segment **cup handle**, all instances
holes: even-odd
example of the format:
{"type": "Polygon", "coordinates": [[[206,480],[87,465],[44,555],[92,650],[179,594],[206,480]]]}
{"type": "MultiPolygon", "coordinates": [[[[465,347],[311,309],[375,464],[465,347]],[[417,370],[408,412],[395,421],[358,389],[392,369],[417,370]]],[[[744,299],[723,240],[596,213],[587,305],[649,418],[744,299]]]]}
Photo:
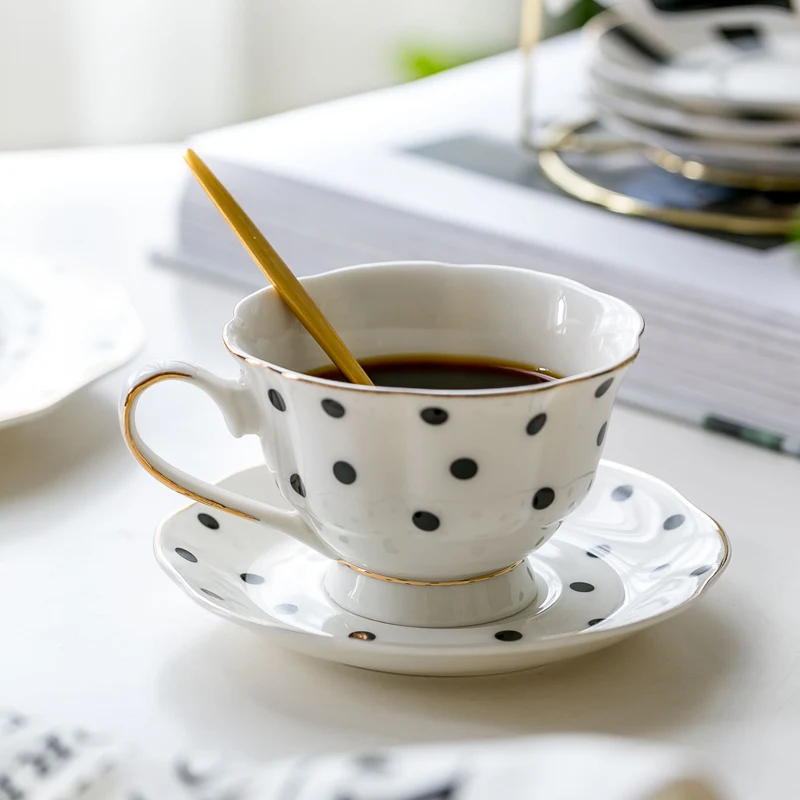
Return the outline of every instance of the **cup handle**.
{"type": "Polygon", "coordinates": [[[329,558],[339,558],[303,520],[298,512],[279,509],[201,480],[177,468],[156,454],[142,439],[136,426],[135,415],[139,399],[146,389],[161,381],[172,380],[188,381],[204,391],[220,408],[230,433],[236,437],[255,432],[257,415],[251,393],[241,381],[222,379],[202,368],[181,361],[172,361],[145,367],[132,378],[122,398],[120,412],[122,431],[127,445],[136,459],[145,470],[171,489],[200,503],[245,519],[262,523],[276,528],[329,558]]]}

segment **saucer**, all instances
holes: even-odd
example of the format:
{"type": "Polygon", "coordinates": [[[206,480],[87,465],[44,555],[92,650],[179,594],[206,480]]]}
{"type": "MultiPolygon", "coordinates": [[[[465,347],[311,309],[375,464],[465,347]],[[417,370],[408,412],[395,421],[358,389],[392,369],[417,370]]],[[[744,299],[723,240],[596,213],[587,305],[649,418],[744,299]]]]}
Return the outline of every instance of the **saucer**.
{"type": "Polygon", "coordinates": [[[645,144],[689,160],[696,160],[709,166],[759,174],[800,175],[800,151],[797,147],[734,142],[719,139],[701,138],[637,123],[616,112],[600,107],[598,116],[608,127],[626,139],[645,144]]]}
{"type": "MultiPolygon", "coordinates": [[[[796,118],[800,113],[800,40],[795,25],[780,26],[768,31],[771,9],[763,9],[766,15],[758,26],[711,27],[705,33],[698,27],[690,28],[691,36],[680,26],[664,25],[661,17],[647,17],[648,26],[621,19],[614,13],[607,11],[592,19],[586,26],[587,33],[593,40],[591,74],[619,86],[642,92],[651,97],[662,98],[686,108],[705,113],[739,114],[757,111],[783,118],[796,118]],[[742,38],[735,37],[736,32],[758,34],[757,28],[763,28],[760,34],[742,38]]],[[[753,9],[753,22],[760,13],[753,9]]]]}
{"type": "MultiPolygon", "coordinates": [[[[323,579],[330,561],[273,529],[193,503],[168,517],[157,530],[154,547],[158,563],[191,598],[215,613],[272,637],[278,645],[319,658],[378,671],[425,675],[480,675],[522,670],[599,650],[685,610],[725,569],[731,553],[726,535],[714,521],[665,483],[640,471],[602,460],[590,495],[564,523],[557,534],[527,559],[527,567],[534,572],[539,589],[535,601],[523,611],[493,624],[454,628],[418,628],[375,622],[335,606],[323,589],[323,579]]],[[[266,467],[246,469],[222,481],[219,486],[288,509],[266,467]]]]}
{"type": "Polygon", "coordinates": [[[667,103],[664,99],[629,90],[596,77],[591,83],[591,95],[599,106],[621,117],[651,128],[674,132],[683,135],[751,145],[777,145],[800,140],[800,120],[755,120],[701,113],[667,103]]]}
{"type": "Polygon", "coordinates": [[[61,260],[48,260],[4,252],[0,257],[0,428],[13,425],[50,410],[74,392],[129,361],[140,349],[144,340],[143,327],[121,287],[82,265],[61,260]]]}

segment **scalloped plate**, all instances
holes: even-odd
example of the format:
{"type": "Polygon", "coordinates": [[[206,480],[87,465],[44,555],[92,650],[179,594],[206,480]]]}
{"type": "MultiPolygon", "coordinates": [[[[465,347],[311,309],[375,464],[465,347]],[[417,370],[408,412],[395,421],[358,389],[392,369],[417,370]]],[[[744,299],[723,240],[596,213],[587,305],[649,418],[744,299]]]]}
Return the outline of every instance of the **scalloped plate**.
{"type": "Polygon", "coordinates": [[[0,428],[16,424],[51,410],[71,394],[126,363],[138,353],[144,341],[143,326],[121,287],[80,264],[6,253],[0,255],[0,428]]]}

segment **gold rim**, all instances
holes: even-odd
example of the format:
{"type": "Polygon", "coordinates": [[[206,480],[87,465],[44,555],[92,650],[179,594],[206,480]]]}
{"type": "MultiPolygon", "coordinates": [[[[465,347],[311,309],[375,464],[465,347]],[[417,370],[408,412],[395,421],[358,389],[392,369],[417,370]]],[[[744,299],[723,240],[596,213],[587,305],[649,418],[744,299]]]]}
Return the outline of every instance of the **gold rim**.
{"type": "Polygon", "coordinates": [[[132,428],[132,417],[135,401],[146,389],[160,382],[173,379],[180,380],[192,381],[193,377],[184,373],[174,372],[165,372],[150,377],[130,389],[123,402],[122,422],[124,439],[129,449],[139,464],[151,475],[170,489],[199,503],[250,521],[259,521],[255,517],[203,496],[177,483],[165,475],[149,462],[140,450],[133,437],[132,428]]]}
{"type": "MultiPolygon", "coordinates": [[[[731,551],[730,542],[727,534],[715,518],[700,509],[701,513],[705,514],[709,518],[716,528],[718,534],[722,542],[724,552],[718,567],[709,579],[712,583],[727,566],[730,560],[731,551]]],[[[699,594],[703,587],[696,593],[699,594]]]]}
{"type": "Polygon", "coordinates": [[[674,208],[663,208],[627,195],[603,187],[580,174],[567,165],[558,151],[560,144],[589,123],[584,122],[577,125],[553,126],[554,142],[553,147],[539,151],[538,161],[543,172],[550,181],[570,195],[585,202],[602,207],[614,213],[659,221],[688,228],[718,231],[741,235],[774,235],[783,236],[789,234],[795,224],[791,219],[769,219],[712,212],[696,211],[674,208]]]}
{"type": "Polygon", "coordinates": [[[523,560],[490,573],[459,580],[443,581],[425,581],[395,578],[372,572],[356,566],[340,559],[338,563],[351,569],[364,576],[395,584],[424,587],[430,587],[439,586],[446,587],[466,585],[488,580],[508,573],[522,564],[523,560]]]}
{"type": "Polygon", "coordinates": [[[574,287],[580,291],[609,298],[625,306],[638,317],[639,327],[636,336],[635,346],[624,359],[608,367],[560,379],[556,381],[524,387],[466,390],[397,389],[383,386],[369,386],[337,382],[284,368],[239,349],[229,338],[232,327],[237,320],[240,307],[257,295],[275,291],[271,287],[257,291],[239,301],[234,312],[234,318],[228,321],[223,329],[222,338],[224,346],[236,358],[254,367],[268,370],[281,377],[301,383],[307,383],[332,390],[342,391],[437,398],[458,397],[491,397],[510,396],[551,390],[566,384],[573,384],[607,376],[631,364],[637,357],[640,351],[640,340],[645,330],[645,321],[640,312],[628,303],[612,295],[594,290],[579,281],[513,266],[476,264],[450,264],[442,262],[379,262],[342,267],[310,278],[311,280],[326,279],[341,273],[369,270],[379,267],[393,267],[424,264],[449,268],[484,268],[542,275],[574,287]]]}
{"type": "MultiPolygon", "coordinates": [[[[533,392],[540,392],[554,389],[565,384],[575,384],[609,375],[629,365],[638,357],[640,350],[638,343],[635,352],[623,361],[604,370],[577,377],[566,377],[544,383],[530,385],[524,388],[475,390],[447,390],[429,391],[417,389],[398,390],[380,386],[368,386],[338,382],[288,370],[253,357],[239,351],[223,337],[223,344],[234,357],[254,367],[267,369],[285,378],[302,383],[309,383],[341,391],[360,392],[371,392],[375,394],[415,396],[440,398],[445,397],[488,397],[511,396],[533,392]]],[[[640,339],[645,330],[644,317],[637,335],[640,339]]]]}

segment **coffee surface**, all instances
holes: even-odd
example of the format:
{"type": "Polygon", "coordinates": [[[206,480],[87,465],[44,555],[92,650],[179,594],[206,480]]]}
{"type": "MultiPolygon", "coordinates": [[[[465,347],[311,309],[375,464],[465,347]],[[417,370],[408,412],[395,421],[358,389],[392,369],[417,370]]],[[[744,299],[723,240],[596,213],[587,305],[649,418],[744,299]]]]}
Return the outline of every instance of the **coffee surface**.
{"type": "MultiPolygon", "coordinates": [[[[557,380],[560,376],[544,368],[479,357],[426,354],[422,355],[409,354],[382,357],[360,360],[361,364],[375,385],[384,387],[444,390],[462,390],[493,389],[534,385],[557,380]]],[[[310,371],[312,376],[343,382],[349,382],[332,364],[310,371]]]]}

